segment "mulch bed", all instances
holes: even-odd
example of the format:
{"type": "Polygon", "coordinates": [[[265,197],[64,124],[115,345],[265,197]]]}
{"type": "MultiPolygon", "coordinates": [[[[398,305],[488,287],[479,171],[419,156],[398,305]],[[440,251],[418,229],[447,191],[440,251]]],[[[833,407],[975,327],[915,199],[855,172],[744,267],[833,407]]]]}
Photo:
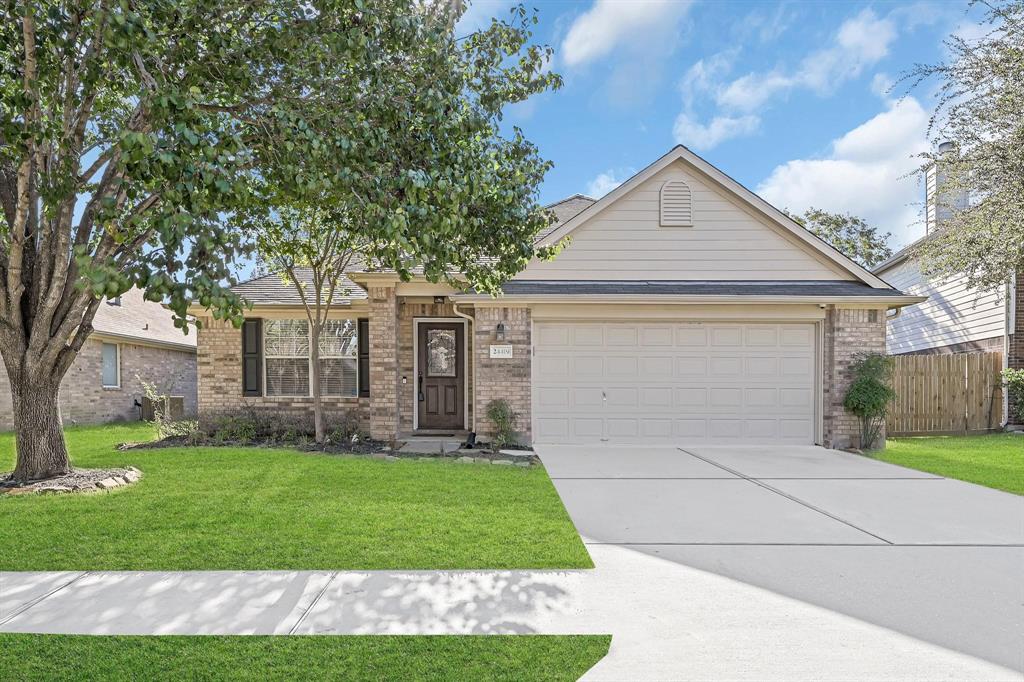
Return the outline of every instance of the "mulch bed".
{"type": "Polygon", "coordinates": [[[126,486],[138,481],[143,476],[141,472],[133,467],[126,468],[100,469],[74,469],[66,475],[22,484],[11,479],[11,472],[0,474],[0,493],[13,495],[38,493],[43,494],[78,493],[97,492],[126,486]]]}

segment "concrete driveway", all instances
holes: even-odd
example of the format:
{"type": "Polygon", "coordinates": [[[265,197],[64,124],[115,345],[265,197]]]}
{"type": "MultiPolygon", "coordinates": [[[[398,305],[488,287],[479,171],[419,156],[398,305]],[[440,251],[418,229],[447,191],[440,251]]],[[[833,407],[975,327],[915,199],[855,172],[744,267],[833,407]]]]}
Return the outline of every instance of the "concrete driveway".
{"type": "Polygon", "coordinates": [[[540,446],[538,452],[577,527],[596,559],[605,546],[655,556],[682,566],[722,576],[1017,671],[1024,671],[1024,498],[842,452],[813,447],[621,447],[603,446],[540,446]]]}

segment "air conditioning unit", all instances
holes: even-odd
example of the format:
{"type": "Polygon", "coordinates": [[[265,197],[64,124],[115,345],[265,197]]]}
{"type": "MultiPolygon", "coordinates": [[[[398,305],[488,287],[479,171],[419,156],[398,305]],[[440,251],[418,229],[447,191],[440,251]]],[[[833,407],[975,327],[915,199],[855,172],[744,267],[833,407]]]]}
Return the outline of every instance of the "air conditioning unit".
{"type": "Polygon", "coordinates": [[[158,409],[163,414],[167,415],[172,420],[180,420],[184,418],[184,396],[163,396],[160,400],[154,401],[147,397],[142,397],[142,402],[141,417],[143,421],[154,421],[158,409]]]}

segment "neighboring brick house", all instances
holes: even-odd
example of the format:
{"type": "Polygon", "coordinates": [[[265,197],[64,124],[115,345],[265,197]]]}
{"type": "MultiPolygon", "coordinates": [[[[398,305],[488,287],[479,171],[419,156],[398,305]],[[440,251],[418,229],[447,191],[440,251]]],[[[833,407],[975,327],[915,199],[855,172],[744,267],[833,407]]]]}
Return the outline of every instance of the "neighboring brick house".
{"type": "MultiPolygon", "coordinates": [[[[924,300],[901,294],[681,145],[598,201],[578,195],[549,207],[559,222],[537,238],[540,245],[572,239],[553,261],[533,262],[494,298],[415,278],[405,282],[392,272],[349,271],[349,290],[325,341],[329,412],[349,414],[377,439],[392,439],[415,433],[474,431],[486,441],[492,428],[485,416],[488,402],[504,398],[517,414],[521,441],[543,443],[621,442],[857,444],[857,422],[842,407],[850,360],[860,351],[884,352],[887,311],[924,300]]],[[[294,288],[269,275],[238,285],[235,291],[254,304],[242,330],[215,321],[201,308],[191,311],[204,322],[199,334],[199,408],[201,421],[249,409],[297,413],[310,411],[308,333],[294,288]]]]}
{"type": "MultiPolygon", "coordinates": [[[[160,304],[144,300],[141,290],[133,289],[117,299],[104,301],[97,311],[93,325],[95,330],[83,346],[61,383],[60,394],[61,415],[65,424],[92,424],[140,419],[139,405],[144,395],[142,381],[151,383],[162,393],[183,398],[185,414],[193,417],[197,411],[196,388],[196,335],[194,330],[187,335],[173,325],[171,313],[160,304]]],[[[0,429],[13,429],[11,393],[6,370],[0,362],[0,429]]]]}

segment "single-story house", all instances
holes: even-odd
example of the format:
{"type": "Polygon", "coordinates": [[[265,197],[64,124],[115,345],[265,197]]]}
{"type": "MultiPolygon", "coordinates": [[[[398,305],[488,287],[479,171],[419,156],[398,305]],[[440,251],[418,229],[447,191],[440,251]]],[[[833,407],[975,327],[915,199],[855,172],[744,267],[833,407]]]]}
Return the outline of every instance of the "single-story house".
{"type": "MultiPolygon", "coordinates": [[[[196,333],[186,335],[173,325],[172,314],[159,303],[145,300],[140,289],[132,289],[118,298],[105,300],[98,308],[93,324],[94,330],[61,382],[59,401],[62,418],[65,424],[93,424],[141,419],[140,405],[145,393],[141,382],[151,383],[161,394],[182,398],[185,416],[195,416],[197,409],[196,386],[196,333]]],[[[13,429],[12,399],[6,368],[0,362],[0,429],[13,429]]]]}
{"type": "MultiPolygon", "coordinates": [[[[849,362],[859,351],[885,352],[887,311],[924,300],[899,291],[818,238],[687,148],[679,145],[598,201],[578,195],[550,207],[559,221],[537,239],[541,245],[572,239],[554,260],[533,262],[493,297],[415,278],[408,282],[389,272],[349,271],[352,287],[324,344],[328,410],[353,413],[374,438],[391,439],[414,433],[473,431],[485,440],[491,431],[485,408],[492,399],[505,399],[518,415],[517,427],[523,442],[554,443],[620,442],[857,444],[858,423],[842,406],[849,362]]],[[[242,283],[234,289],[254,305],[241,331],[199,309],[192,310],[204,322],[199,334],[199,407],[201,420],[250,408],[299,413],[310,411],[308,330],[295,291],[270,275],[242,283]]]]}

